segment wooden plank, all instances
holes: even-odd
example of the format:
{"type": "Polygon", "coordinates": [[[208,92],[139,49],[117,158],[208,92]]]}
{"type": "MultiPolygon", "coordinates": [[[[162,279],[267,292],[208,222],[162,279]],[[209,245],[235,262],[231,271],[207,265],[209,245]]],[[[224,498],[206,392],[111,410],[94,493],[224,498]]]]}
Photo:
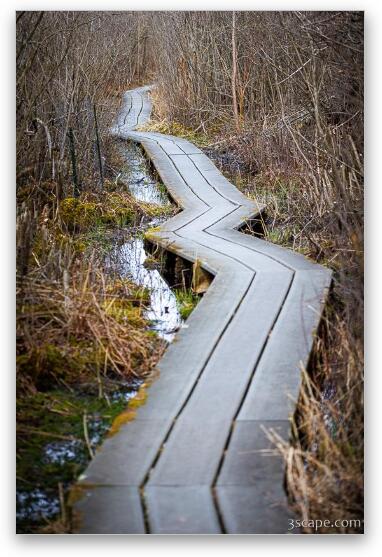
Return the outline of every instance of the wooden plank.
{"type": "Polygon", "coordinates": [[[159,144],[153,141],[148,141],[146,138],[142,140],[142,145],[153,163],[162,181],[166,186],[171,196],[180,206],[184,207],[188,210],[194,207],[201,209],[206,209],[207,203],[193,194],[181,175],[180,175],[170,157],[164,155],[164,153],[159,144]]]}
{"type": "Polygon", "coordinates": [[[232,434],[225,452],[223,463],[217,481],[217,486],[235,485],[248,486],[254,486],[266,478],[282,485],[285,472],[285,466],[282,458],[276,449],[266,432],[271,432],[279,437],[284,441],[288,441],[290,430],[290,421],[285,420],[281,421],[239,421],[234,423],[232,434]]]}
{"type": "Polygon", "coordinates": [[[326,291],[330,284],[330,274],[324,271],[301,271],[295,275],[291,290],[278,319],[270,336],[267,347],[257,367],[254,378],[237,420],[286,420],[294,411],[301,384],[301,365],[306,366],[313,342],[314,334],[319,322],[326,291]]]}
{"type": "MultiPolygon", "coordinates": [[[[217,500],[226,531],[230,533],[280,533],[285,531],[290,516],[282,484],[283,468],[280,458],[267,465],[258,455],[267,444],[260,427],[262,423],[271,423],[287,436],[289,414],[295,407],[288,404],[288,393],[296,400],[300,384],[299,362],[306,364],[312,344],[312,334],[317,326],[322,308],[322,299],[330,284],[331,273],[299,255],[237,231],[244,220],[260,213],[264,207],[243,196],[198,148],[186,140],[155,133],[133,132],[131,128],[147,120],[151,107],[147,87],[128,92],[124,99],[124,119],[118,118],[116,134],[142,143],[170,194],[184,210],[152,234],[153,241],[191,261],[199,260],[204,268],[216,276],[206,294],[159,364],[159,378],[148,390],[148,402],[138,409],[135,421],[125,425],[115,437],[107,440],[86,471],[81,483],[90,485],[126,486],[126,498],[134,502],[136,513],[134,530],[142,529],[142,511],[137,489],[143,486],[151,533],[222,533],[215,506],[217,500]],[[216,502],[211,490],[217,475],[216,502]]],[[[99,501],[105,501],[105,509],[113,504],[113,493],[96,491],[99,501]]],[[[91,515],[97,512],[94,500],[86,512],[91,515]]],[[[123,508],[122,499],[115,508],[123,508]]]]}
{"type": "Polygon", "coordinates": [[[142,108],[142,97],[138,93],[134,91],[130,93],[131,97],[131,107],[126,119],[125,126],[129,128],[135,127],[138,123],[139,114],[142,108]]]}
{"type": "Polygon", "coordinates": [[[265,257],[254,250],[249,250],[244,247],[233,242],[230,239],[208,233],[209,232],[200,229],[200,223],[203,225],[210,221],[210,216],[206,214],[196,219],[182,228],[178,233],[191,239],[198,244],[220,253],[225,258],[229,257],[234,261],[247,267],[255,271],[259,271],[279,273],[291,276],[292,272],[282,264],[272,258],[265,257]]]}
{"type": "Polygon", "coordinates": [[[224,449],[231,425],[232,417],[228,409],[228,415],[222,417],[219,412],[219,419],[213,415],[219,408],[215,405],[211,405],[208,421],[198,416],[191,417],[181,415],[177,420],[173,430],[163,449],[147,483],[148,486],[193,486],[198,485],[211,486],[219,464],[224,449]]]}
{"type": "MultiPolygon", "coordinates": [[[[294,271],[313,271],[317,270],[317,265],[307,259],[300,254],[288,249],[280,247],[250,235],[245,234],[232,230],[221,231],[219,223],[218,237],[225,238],[256,252],[274,260],[294,271]]],[[[214,225],[208,231],[215,231],[218,227],[214,225]]],[[[331,276],[330,270],[326,270],[327,274],[331,276]]]]}
{"type": "MultiPolygon", "coordinates": [[[[191,262],[195,262],[197,260],[202,263],[202,267],[213,275],[215,275],[222,270],[225,262],[218,252],[214,253],[212,250],[208,250],[205,246],[198,244],[186,237],[182,237],[179,233],[166,230],[162,231],[162,227],[159,231],[150,232],[150,241],[151,241],[191,262]]],[[[234,262],[228,258],[226,260],[227,273],[231,271],[229,267],[234,265],[234,262]]]]}
{"type": "Polygon", "coordinates": [[[236,204],[247,206],[248,205],[252,205],[252,201],[241,193],[236,187],[227,180],[206,155],[202,154],[193,154],[189,156],[197,169],[205,178],[208,183],[225,198],[236,204]]]}
{"type": "Polygon", "coordinates": [[[91,488],[83,488],[78,501],[75,506],[74,527],[74,533],[81,534],[146,534],[144,523],[143,512],[141,505],[139,490],[136,488],[118,486],[118,487],[99,486],[91,488]]]}
{"type": "Polygon", "coordinates": [[[153,471],[148,485],[212,485],[230,430],[232,421],[235,417],[252,376],[255,366],[289,288],[289,281],[280,276],[278,283],[270,280],[270,275],[260,275],[256,277],[236,313],[211,356],[204,371],[182,413],[178,419],[153,471]]]}
{"type": "Polygon", "coordinates": [[[187,155],[179,155],[170,157],[179,173],[181,174],[191,190],[201,199],[206,202],[210,206],[216,207],[219,206],[225,206],[231,209],[234,205],[232,202],[225,199],[214,190],[197,170],[190,159],[187,155]]]}
{"type": "Polygon", "coordinates": [[[167,155],[185,155],[184,151],[173,141],[166,136],[159,134],[155,136],[151,134],[147,134],[147,137],[157,142],[163,150],[167,155]]]}
{"type": "Polygon", "coordinates": [[[286,441],[288,440],[290,425],[288,421],[243,421],[235,423],[230,441],[224,459],[215,490],[219,509],[226,532],[230,534],[282,534],[287,533],[291,518],[296,518],[288,507],[287,497],[283,488],[285,470],[285,465],[282,458],[265,432],[272,431],[286,441]]]}
{"type": "MultiPolygon", "coordinates": [[[[168,415],[175,417],[182,406],[204,367],[214,348],[234,314],[241,298],[242,293],[236,294],[237,298],[235,303],[229,280],[224,284],[212,284],[207,293],[188,320],[189,328],[180,330],[176,342],[169,347],[158,366],[160,380],[154,382],[150,388],[148,394],[149,403],[139,408],[136,419],[151,419],[156,420],[168,415]],[[230,290],[228,297],[219,298],[223,288],[230,290]]],[[[222,281],[222,274],[214,280],[222,281]]],[[[244,292],[247,286],[244,282],[242,286],[244,292]]]]}
{"type": "MultiPolygon", "coordinates": [[[[210,288],[202,303],[197,308],[199,316],[193,315],[188,329],[183,329],[178,337],[176,344],[171,345],[158,367],[162,380],[154,382],[148,393],[150,403],[139,408],[135,420],[121,427],[120,431],[113,437],[106,439],[87,469],[81,482],[87,484],[128,485],[141,485],[163,443],[174,419],[192,389],[208,358],[212,349],[229,321],[246,287],[246,282],[242,282],[241,289],[231,288],[233,283],[238,283],[238,277],[234,277],[223,284],[224,276],[220,274],[214,286],[210,288]],[[224,301],[217,301],[223,291],[228,291],[224,301]],[[206,326],[200,327],[200,315],[201,321],[206,326]],[[216,326],[211,326],[211,322],[216,322],[216,326]]],[[[243,281],[242,275],[239,281],[243,281]]]]}
{"type": "Polygon", "coordinates": [[[152,105],[149,93],[150,93],[150,86],[146,86],[141,88],[140,93],[142,100],[142,109],[139,116],[138,125],[141,125],[145,123],[150,117],[151,112],[152,108],[152,105]]]}
{"type": "Polygon", "coordinates": [[[198,486],[184,488],[174,487],[147,487],[145,490],[145,499],[147,508],[150,533],[155,534],[220,534],[221,531],[210,488],[198,486]]]}
{"type": "Polygon", "coordinates": [[[273,480],[260,482],[255,486],[223,486],[216,488],[216,496],[226,534],[287,534],[291,518],[295,518],[293,514],[288,507],[282,484],[277,483],[273,480]]]}
{"type": "Polygon", "coordinates": [[[176,143],[182,150],[186,155],[198,154],[202,153],[201,149],[194,145],[194,144],[183,138],[177,137],[172,135],[168,135],[165,137],[167,137],[176,143]]]}
{"type": "Polygon", "coordinates": [[[154,420],[135,420],[122,425],[119,431],[111,437],[107,437],[97,451],[94,459],[92,459],[84,473],[80,477],[79,485],[137,486],[141,485],[145,478],[146,474],[155,458],[162,439],[163,432],[166,432],[171,423],[171,419],[154,420]]]}

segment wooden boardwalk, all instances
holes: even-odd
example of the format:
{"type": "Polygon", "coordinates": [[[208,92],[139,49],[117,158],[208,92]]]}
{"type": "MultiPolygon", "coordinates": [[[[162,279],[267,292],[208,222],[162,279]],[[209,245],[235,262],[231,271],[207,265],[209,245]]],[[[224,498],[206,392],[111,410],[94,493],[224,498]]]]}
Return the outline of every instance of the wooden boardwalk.
{"type": "Polygon", "coordinates": [[[131,131],[148,119],[151,111],[148,87],[126,92],[114,134],[141,143],[173,199],[184,209],[154,233],[156,243],[190,261],[198,260],[214,277],[210,287],[187,321],[188,328],[180,330],[159,364],[159,378],[149,387],[147,402],[139,408],[135,419],[122,427],[119,433],[105,441],[79,482],[82,494],[75,506],[81,533],[167,534],[219,534],[286,533],[291,512],[288,508],[284,487],[284,469],[282,459],[266,451],[272,446],[263,430],[272,429],[287,441],[301,382],[301,365],[306,365],[331,279],[331,272],[298,254],[236,230],[245,220],[258,215],[263,208],[240,193],[195,145],[178,137],[131,131]]]}

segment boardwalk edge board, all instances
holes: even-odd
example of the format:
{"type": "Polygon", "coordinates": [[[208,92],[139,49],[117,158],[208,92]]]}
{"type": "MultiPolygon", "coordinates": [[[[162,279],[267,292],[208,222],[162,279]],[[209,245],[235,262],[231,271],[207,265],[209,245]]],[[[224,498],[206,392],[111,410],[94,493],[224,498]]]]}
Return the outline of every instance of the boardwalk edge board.
{"type": "Polygon", "coordinates": [[[284,488],[284,466],[266,431],[273,431],[286,442],[290,436],[290,420],[294,413],[301,384],[301,370],[306,367],[332,278],[331,270],[311,262],[301,255],[238,231],[245,220],[257,218],[265,206],[245,197],[219,171],[202,151],[190,142],[173,136],[136,130],[151,117],[150,86],[125,92],[123,106],[112,132],[115,136],[140,143],[172,198],[183,210],[150,234],[150,240],[192,262],[197,262],[214,277],[206,293],[158,365],[159,377],[150,386],[146,403],[138,409],[135,420],[123,426],[117,434],[106,439],[75,487],[80,496],[73,506],[77,533],[140,534],[236,534],[287,533],[291,513],[284,488]]]}

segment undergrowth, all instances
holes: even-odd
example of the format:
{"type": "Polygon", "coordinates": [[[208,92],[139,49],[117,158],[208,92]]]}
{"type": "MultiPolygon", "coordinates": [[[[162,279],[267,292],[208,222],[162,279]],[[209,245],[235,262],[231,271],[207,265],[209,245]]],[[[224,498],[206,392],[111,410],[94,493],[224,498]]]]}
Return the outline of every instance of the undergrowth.
{"type": "Polygon", "coordinates": [[[84,468],[103,438],[114,425],[131,398],[135,396],[143,381],[147,380],[166,345],[150,330],[144,316],[149,300],[149,291],[109,271],[105,262],[121,227],[138,227],[156,217],[173,211],[172,207],[164,207],[136,201],[124,186],[110,187],[112,180],[106,180],[105,190],[86,188],[79,197],[71,197],[69,184],[65,189],[70,196],[57,198],[58,185],[53,182],[26,182],[18,191],[17,244],[17,485],[18,531],[30,533],[58,533],[70,531],[70,515],[67,505],[67,496],[70,486],[84,468]]]}
{"type": "MultiPolygon", "coordinates": [[[[332,198],[332,204],[317,206],[313,197],[307,194],[306,176],[302,173],[264,172],[253,176],[228,172],[228,175],[244,193],[265,203],[267,208],[262,220],[262,237],[266,240],[301,253],[315,262],[329,267],[334,271],[332,287],[308,368],[303,371],[303,382],[292,429],[293,437],[291,444],[284,443],[271,432],[270,436],[285,459],[287,488],[292,509],[305,521],[326,518],[334,524],[336,520],[361,520],[362,526],[321,527],[318,533],[346,533],[363,531],[363,261],[361,197],[357,194],[351,199],[332,198]]],[[[303,531],[307,533],[316,533],[308,525],[303,531]]],[[[247,233],[253,233],[248,226],[247,233]]]]}
{"type": "MultiPolygon", "coordinates": [[[[279,143],[285,139],[269,137],[256,128],[231,132],[225,123],[219,128],[206,128],[199,141],[200,128],[189,130],[176,122],[168,123],[164,98],[158,98],[157,124],[151,124],[151,129],[168,133],[172,130],[199,145],[221,170],[244,194],[266,205],[266,211],[261,218],[261,238],[301,253],[313,261],[330,267],[335,274],[322,324],[316,340],[308,370],[303,370],[303,383],[293,425],[293,439],[291,443],[284,444],[270,432],[270,436],[285,459],[287,488],[291,506],[300,517],[312,520],[326,518],[334,522],[338,519],[363,519],[363,211],[362,158],[350,137],[331,126],[321,129],[325,150],[313,150],[318,174],[306,161],[311,154],[304,144],[298,146],[303,156],[286,157],[279,143]]],[[[318,533],[351,532],[364,529],[345,527],[320,529],[318,533]]],[[[248,225],[244,232],[259,235],[248,225]]],[[[311,534],[310,526],[303,530],[311,534]]]]}
{"type": "Polygon", "coordinates": [[[174,292],[176,297],[178,308],[181,316],[183,320],[187,319],[194,309],[200,300],[200,297],[194,293],[192,289],[176,289],[174,292]]]}

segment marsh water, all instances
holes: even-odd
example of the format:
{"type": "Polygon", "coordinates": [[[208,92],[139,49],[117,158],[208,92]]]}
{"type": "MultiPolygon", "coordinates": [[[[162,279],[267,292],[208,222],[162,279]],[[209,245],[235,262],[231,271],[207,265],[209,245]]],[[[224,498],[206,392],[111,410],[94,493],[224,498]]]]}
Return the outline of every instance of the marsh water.
{"type": "MultiPolygon", "coordinates": [[[[152,265],[152,257],[146,250],[143,236],[145,229],[159,225],[164,218],[158,218],[143,223],[135,229],[123,228],[116,231],[115,240],[105,260],[106,269],[122,278],[128,278],[137,285],[144,287],[149,293],[149,301],[143,315],[149,322],[149,327],[168,342],[172,341],[176,332],[183,324],[178,308],[175,295],[161,274],[160,269],[152,265]]],[[[137,200],[163,206],[171,204],[162,186],[157,183],[140,148],[131,142],[117,140],[116,145],[124,162],[117,179],[124,183],[137,200]]],[[[20,531],[25,531],[25,524],[42,524],[57,517],[61,510],[58,486],[41,486],[33,488],[20,486],[17,490],[17,519],[20,531]]],[[[57,439],[47,442],[43,449],[42,462],[43,466],[52,467],[63,470],[63,478],[68,477],[64,471],[76,467],[80,470],[86,466],[89,456],[82,439],[73,437],[66,439],[57,439]]],[[[122,409],[137,393],[142,381],[135,380],[119,384],[107,403],[122,409]]],[[[99,411],[89,414],[87,423],[90,445],[93,450],[100,444],[109,426],[99,411]]],[[[63,487],[66,488],[71,483],[63,479],[63,487]]]]}
{"type": "MultiPolygon", "coordinates": [[[[150,262],[151,258],[149,253],[145,249],[143,234],[144,229],[157,226],[165,219],[157,218],[146,223],[137,231],[126,230],[125,241],[119,241],[107,258],[107,266],[120,276],[131,279],[135,284],[147,288],[150,294],[150,301],[149,306],[145,312],[145,317],[151,322],[151,327],[157,334],[168,342],[172,341],[176,332],[182,325],[182,320],[179,312],[175,295],[157,268],[151,268],[150,262]]],[[[147,162],[138,146],[128,141],[118,142],[120,154],[125,163],[119,175],[121,180],[128,185],[130,191],[136,199],[142,201],[163,206],[170,205],[168,196],[149,171],[147,162]]]]}

